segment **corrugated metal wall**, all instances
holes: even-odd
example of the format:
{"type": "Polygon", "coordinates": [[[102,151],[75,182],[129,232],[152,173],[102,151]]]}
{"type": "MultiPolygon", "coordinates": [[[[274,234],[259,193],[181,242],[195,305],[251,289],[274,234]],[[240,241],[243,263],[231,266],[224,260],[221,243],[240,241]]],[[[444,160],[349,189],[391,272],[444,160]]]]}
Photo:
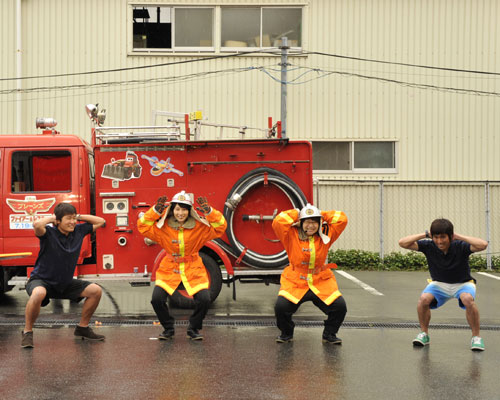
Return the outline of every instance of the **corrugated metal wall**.
{"type": "MultiPolygon", "coordinates": [[[[397,175],[362,175],[368,179],[454,180],[471,179],[500,179],[499,163],[495,155],[500,148],[500,99],[498,95],[482,96],[469,92],[464,94],[425,87],[418,88],[406,85],[414,84],[500,93],[500,76],[428,69],[363,61],[320,55],[310,55],[306,57],[291,57],[290,80],[305,72],[300,67],[315,68],[332,73],[322,79],[317,71],[306,74],[288,89],[288,133],[290,137],[329,140],[394,140],[398,142],[397,175]]],[[[138,70],[78,76],[23,80],[23,88],[30,88],[104,83],[105,87],[31,92],[22,94],[23,132],[33,132],[36,116],[51,116],[59,120],[59,130],[89,138],[89,125],[84,112],[84,104],[97,102],[108,109],[107,125],[149,124],[152,109],[188,112],[201,108],[210,121],[266,127],[268,116],[280,117],[280,84],[258,70],[238,73],[220,73],[188,81],[148,82],[136,83],[132,81],[178,77],[193,73],[244,67],[278,67],[279,59],[274,57],[241,57],[138,70]],[[123,82],[119,85],[105,86],[109,82],[123,82]]],[[[500,3],[495,0],[420,1],[414,0],[373,1],[363,0],[312,0],[308,2],[272,0],[258,4],[304,4],[304,50],[346,56],[457,69],[496,71],[500,62],[500,41],[499,37],[500,3]]],[[[22,0],[23,76],[32,76],[126,68],[193,59],[192,56],[141,56],[128,54],[127,42],[131,42],[131,5],[127,0],[89,1],[67,0],[22,0]]],[[[2,22],[2,77],[15,77],[15,0],[3,0],[0,4],[2,22]]],[[[15,132],[14,95],[1,93],[2,133],[15,132]]],[[[255,2],[231,1],[186,1],[182,4],[255,4],[255,2]]],[[[0,90],[15,88],[15,81],[1,81],[0,90]]]]}

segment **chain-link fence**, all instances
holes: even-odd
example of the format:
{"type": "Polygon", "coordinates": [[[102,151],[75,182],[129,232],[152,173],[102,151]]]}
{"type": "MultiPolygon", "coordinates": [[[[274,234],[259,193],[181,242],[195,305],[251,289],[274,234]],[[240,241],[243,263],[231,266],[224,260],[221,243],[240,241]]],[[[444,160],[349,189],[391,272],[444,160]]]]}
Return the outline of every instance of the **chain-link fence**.
{"type": "Polygon", "coordinates": [[[500,253],[500,181],[488,182],[482,181],[460,182],[358,181],[315,179],[315,202],[322,210],[335,209],[344,211],[350,219],[347,228],[335,244],[334,248],[355,249],[380,252],[381,257],[392,251],[403,251],[398,245],[399,238],[412,234],[423,232],[430,227],[431,222],[437,218],[446,218],[452,221],[457,233],[483,238],[489,242],[488,250],[481,253],[487,257],[487,266],[491,269],[491,256],[500,253]]]}

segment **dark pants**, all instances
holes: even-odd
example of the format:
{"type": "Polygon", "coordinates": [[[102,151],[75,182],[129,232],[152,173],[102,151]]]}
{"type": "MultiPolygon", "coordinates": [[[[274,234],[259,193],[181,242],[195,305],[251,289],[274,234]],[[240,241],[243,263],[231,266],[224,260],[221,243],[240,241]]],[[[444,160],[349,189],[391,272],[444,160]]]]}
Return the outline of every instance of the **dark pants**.
{"type": "Polygon", "coordinates": [[[347,311],[345,299],[342,296],[338,297],[332,304],[327,305],[310,290],[309,290],[299,302],[298,305],[279,295],[275,305],[275,314],[278,327],[284,335],[293,335],[294,328],[295,324],[292,319],[292,315],[296,312],[301,304],[307,301],[311,301],[322,311],[327,315],[327,319],[324,322],[324,333],[329,334],[336,334],[338,331],[345,317],[347,311]]]}
{"type": "MultiPolygon", "coordinates": [[[[174,329],[174,318],[170,315],[167,303],[168,293],[162,288],[158,286],[155,286],[153,291],[151,303],[159,321],[165,330],[174,329]]],[[[210,295],[208,288],[200,291],[193,296],[195,304],[195,308],[193,313],[189,319],[189,326],[194,329],[202,329],[202,323],[208,311],[211,302],[210,295]]]]}

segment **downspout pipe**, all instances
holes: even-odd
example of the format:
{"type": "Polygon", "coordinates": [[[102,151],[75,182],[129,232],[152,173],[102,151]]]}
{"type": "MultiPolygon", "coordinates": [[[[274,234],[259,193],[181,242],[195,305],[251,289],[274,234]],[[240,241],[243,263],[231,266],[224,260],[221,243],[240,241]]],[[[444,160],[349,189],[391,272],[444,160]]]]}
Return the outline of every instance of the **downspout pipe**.
{"type": "Polygon", "coordinates": [[[20,79],[22,76],[22,36],[21,38],[22,27],[21,0],[16,0],[16,79],[17,77],[16,86],[18,92],[16,95],[16,133],[21,135],[22,131],[22,96],[19,89],[22,89],[22,80],[20,79]]]}

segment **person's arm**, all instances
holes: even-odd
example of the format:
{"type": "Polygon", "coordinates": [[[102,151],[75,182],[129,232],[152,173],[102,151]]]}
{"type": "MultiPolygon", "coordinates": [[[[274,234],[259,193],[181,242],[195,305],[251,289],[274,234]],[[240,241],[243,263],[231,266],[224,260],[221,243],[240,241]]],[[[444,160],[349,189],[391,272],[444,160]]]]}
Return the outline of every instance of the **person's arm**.
{"type": "Polygon", "coordinates": [[[272,227],[277,237],[282,243],[286,249],[288,241],[288,236],[291,230],[293,225],[299,221],[299,209],[292,209],[290,210],[282,211],[275,217],[272,223],[272,227]]]}
{"type": "Polygon", "coordinates": [[[418,246],[417,241],[423,239],[427,237],[427,233],[419,233],[421,234],[416,234],[407,236],[400,239],[398,243],[400,247],[410,250],[418,251],[419,250],[418,246]]]}
{"type": "Polygon", "coordinates": [[[462,235],[455,233],[453,237],[454,240],[461,240],[466,242],[470,244],[470,250],[473,252],[477,252],[482,251],[486,249],[488,245],[487,241],[484,240],[479,238],[467,236],[462,235]]]}
{"type": "Polygon", "coordinates": [[[103,226],[104,226],[105,222],[104,218],[88,214],[78,214],[77,216],[77,220],[89,223],[93,225],[93,231],[95,231],[99,228],[103,226]]]}
{"type": "Polygon", "coordinates": [[[33,223],[34,232],[37,237],[42,237],[46,232],[46,225],[51,223],[55,223],[56,219],[55,215],[53,213],[53,215],[42,218],[38,220],[33,223]]]}
{"type": "MultiPolygon", "coordinates": [[[[345,228],[348,222],[348,218],[344,212],[337,210],[332,210],[328,211],[321,211],[322,217],[322,221],[325,221],[328,225],[329,229],[328,230],[328,236],[332,239],[330,243],[332,244],[338,238],[345,228]]],[[[322,229],[322,223],[319,229],[322,229]]]]}

